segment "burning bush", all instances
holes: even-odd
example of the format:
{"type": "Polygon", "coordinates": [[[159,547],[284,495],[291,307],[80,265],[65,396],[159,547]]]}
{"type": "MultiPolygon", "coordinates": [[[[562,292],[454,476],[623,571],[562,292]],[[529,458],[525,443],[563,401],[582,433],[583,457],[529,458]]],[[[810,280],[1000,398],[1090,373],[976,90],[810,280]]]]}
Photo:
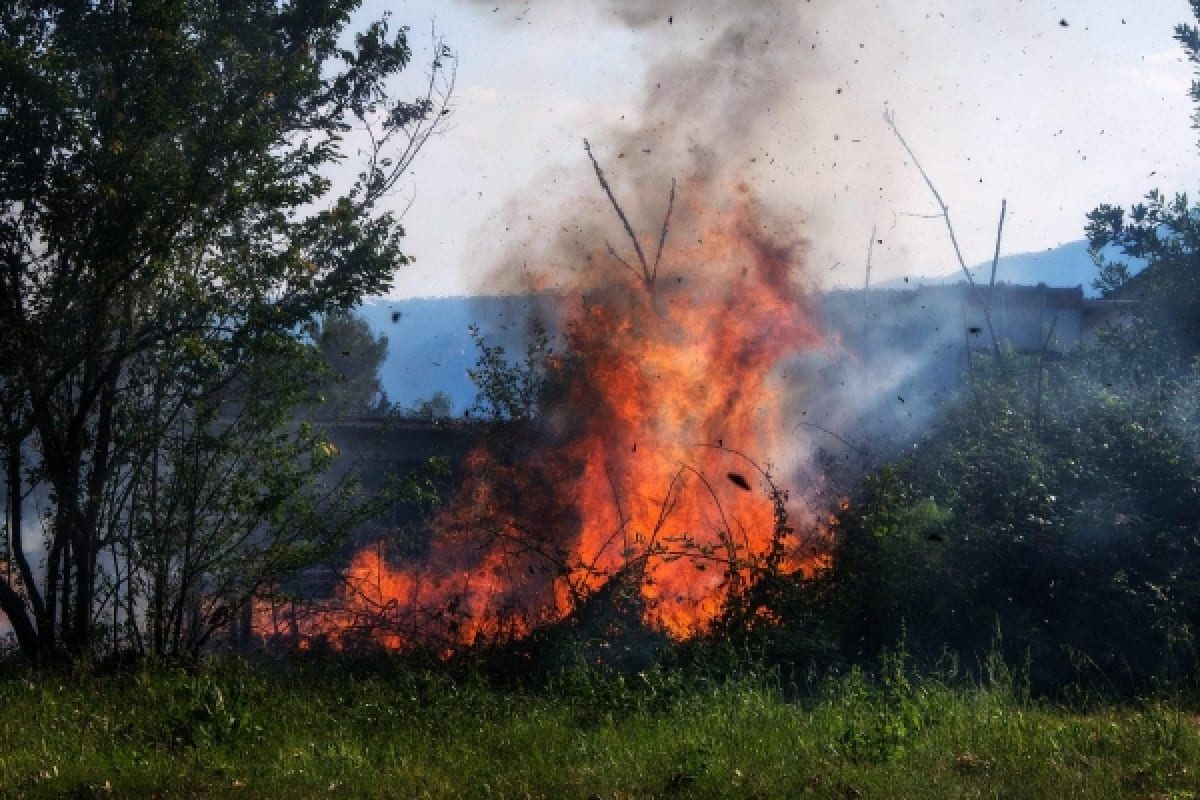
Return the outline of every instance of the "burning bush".
{"type": "MultiPolygon", "coordinates": [[[[822,536],[799,536],[790,518],[815,531],[816,516],[776,487],[766,466],[771,458],[790,458],[785,394],[776,373],[789,356],[820,343],[801,286],[804,243],[771,234],[769,215],[742,186],[719,208],[689,202],[674,210],[674,189],[666,217],[679,241],[658,273],[668,226],[664,223],[653,268],[637,246],[638,271],[607,244],[605,257],[630,267],[576,293],[560,295],[559,308],[566,345],[560,353],[545,352],[535,414],[518,414],[469,455],[456,494],[433,523],[429,555],[418,564],[390,564],[373,548],[354,556],[341,591],[293,622],[293,633],[345,646],[361,636],[388,649],[435,641],[450,647],[510,637],[579,615],[622,585],[643,625],[679,639],[705,631],[761,573],[809,575],[824,562],[822,536]]],[[[483,359],[496,369],[498,354],[484,347],[483,359]]],[[[615,199],[611,200],[635,244],[637,240],[615,199]]]]}

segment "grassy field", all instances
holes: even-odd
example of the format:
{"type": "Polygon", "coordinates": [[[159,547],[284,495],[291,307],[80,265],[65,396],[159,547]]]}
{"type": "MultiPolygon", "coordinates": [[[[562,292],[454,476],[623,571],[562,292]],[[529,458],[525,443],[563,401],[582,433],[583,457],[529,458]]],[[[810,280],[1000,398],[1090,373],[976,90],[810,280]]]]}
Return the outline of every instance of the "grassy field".
{"type": "Polygon", "coordinates": [[[1158,701],[1073,711],[1029,700],[1013,688],[954,688],[942,682],[910,680],[897,670],[881,682],[853,674],[830,680],[800,701],[767,676],[717,682],[657,672],[614,680],[572,674],[538,691],[500,690],[472,681],[403,669],[259,668],[227,663],[201,670],[41,677],[17,673],[0,678],[0,792],[4,797],[421,798],[463,797],[562,798],[726,797],[759,798],[1200,798],[1200,726],[1188,703],[1158,701]]]}

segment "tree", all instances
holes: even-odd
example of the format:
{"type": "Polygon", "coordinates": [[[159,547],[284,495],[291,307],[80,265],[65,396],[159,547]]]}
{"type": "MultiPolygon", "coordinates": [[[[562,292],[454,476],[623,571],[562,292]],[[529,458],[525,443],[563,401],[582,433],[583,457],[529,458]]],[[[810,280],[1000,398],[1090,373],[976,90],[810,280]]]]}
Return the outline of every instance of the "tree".
{"type": "Polygon", "coordinates": [[[415,403],[407,412],[411,416],[435,420],[449,417],[453,415],[454,409],[453,399],[443,390],[436,390],[428,400],[421,400],[415,403]]]}
{"type": "MultiPolygon", "coordinates": [[[[1109,690],[1139,691],[1195,673],[1200,616],[1200,361],[1200,210],[1183,192],[1170,197],[1154,189],[1128,210],[1106,203],[1088,214],[1087,233],[1099,273],[1095,285],[1124,310],[1095,345],[1058,358],[1010,356],[1012,371],[998,373],[985,363],[973,383],[971,401],[949,408],[936,428],[904,459],[870,476],[838,519],[838,546],[825,619],[837,619],[841,651],[853,657],[876,654],[898,643],[932,663],[948,650],[970,661],[996,647],[1026,670],[1034,688],[1060,691],[1069,681],[1097,681],[1109,690]]],[[[1180,24],[1175,35],[1200,72],[1200,28],[1180,24]]],[[[1200,108],[1200,80],[1190,90],[1200,108]]],[[[1192,0],[1193,13],[1200,19],[1200,0],[1192,0]]]]}
{"type": "Polygon", "coordinates": [[[469,326],[470,334],[479,352],[475,367],[466,371],[479,390],[472,410],[484,418],[499,422],[518,422],[531,420],[537,415],[547,390],[547,374],[556,364],[548,335],[540,320],[531,320],[530,340],[523,358],[518,362],[509,362],[503,345],[489,345],[476,324],[469,326]]]}
{"type": "MultiPolygon", "coordinates": [[[[253,392],[308,356],[295,335],[317,315],[340,313],[388,286],[394,269],[404,263],[399,220],[378,207],[446,116],[453,79],[449,50],[438,44],[425,93],[412,102],[391,100],[387,84],[412,58],[404,28],[391,34],[386,16],[358,34],[348,50],[338,40],[358,0],[223,3],[204,0],[61,2],[30,0],[0,7],[0,424],[7,490],[6,539],[0,567],[0,605],[24,651],[44,655],[62,646],[79,657],[93,650],[97,616],[113,599],[100,594],[103,572],[122,568],[99,558],[143,510],[134,500],[163,487],[154,472],[171,452],[169,473],[180,481],[183,452],[212,446],[229,419],[254,418],[259,432],[298,444],[277,404],[260,402],[253,392]],[[366,140],[364,165],[346,192],[334,197],[327,170],[340,162],[350,134],[366,140]],[[26,540],[25,499],[39,485],[48,491],[43,566],[30,559],[37,547],[26,540]]],[[[267,512],[281,501],[276,457],[247,485],[232,486],[267,512]]],[[[236,521],[251,540],[268,535],[249,514],[236,521]]]]}
{"type": "Polygon", "coordinates": [[[1200,353],[1200,248],[1200,208],[1190,203],[1187,194],[1180,193],[1169,199],[1155,189],[1146,194],[1145,202],[1132,206],[1128,211],[1105,203],[1088,214],[1087,233],[1092,254],[1101,272],[1094,285],[1110,298],[1129,301],[1128,325],[1112,326],[1106,333],[1112,346],[1121,346],[1126,358],[1142,360],[1144,367],[1154,373],[1175,372],[1200,353]],[[1118,249],[1123,257],[1143,262],[1143,269],[1134,276],[1126,261],[1107,257],[1110,248],[1118,249]]]}
{"type": "Polygon", "coordinates": [[[222,403],[219,418],[214,405],[184,413],[164,380],[138,409],[139,425],[120,438],[138,464],[114,474],[104,527],[107,532],[97,588],[104,600],[98,604],[111,612],[111,649],[161,656],[193,657],[260,590],[278,576],[329,554],[351,527],[373,511],[373,502],[359,498],[354,481],[336,479],[331,470],[337,448],[310,424],[290,423],[297,398],[309,396],[311,356],[298,348],[290,359],[278,353],[258,364],[247,365],[237,383],[236,400],[222,403]]]}
{"type": "MultiPolygon", "coordinates": [[[[1087,232],[1092,256],[1101,271],[1094,285],[1107,296],[1132,301],[1130,316],[1134,324],[1109,331],[1111,345],[1120,345],[1128,357],[1141,359],[1152,372],[1176,371],[1200,353],[1200,231],[1200,209],[1182,192],[1169,198],[1155,188],[1147,194],[1144,201],[1127,209],[1104,203],[1088,214],[1087,232]],[[1142,271],[1135,276],[1126,261],[1108,256],[1115,249],[1125,258],[1143,263],[1142,271]]],[[[1186,23],[1176,26],[1175,35],[1200,78],[1200,27],[1186,23]]],[[[1189,93],[1197,105],[1192,127],[1200,129],[1200,80],[1194,80],[1189,93]]],[[[1191,0],[1192,12],[1200,21],[1200,0],[1191,0]]]]}
{"type": "Polygon", "coordinates": [[[375,337],[365,319],[350,313],[332,313],[309,325],[309,334],[318,350],[324,368],[317,383],[318,403],[312,410],[317,417],[327,419],[374,415],[386,412],[389,406],[380,378],[380,371],[387,354],[388,339],[384,336],[375,337]]]}

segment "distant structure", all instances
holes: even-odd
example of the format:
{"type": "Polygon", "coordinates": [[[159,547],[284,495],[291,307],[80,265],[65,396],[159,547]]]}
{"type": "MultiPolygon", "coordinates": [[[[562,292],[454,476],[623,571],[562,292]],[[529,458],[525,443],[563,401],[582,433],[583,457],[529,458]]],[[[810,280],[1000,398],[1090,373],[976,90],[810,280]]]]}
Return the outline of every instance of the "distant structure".
{"type": "MultiPolygon", "coordinates": [[[[339,467],[354,474],[368,492],[381,489],[386,481],[404,476],[422,468],[432,458],[444,459],[453,473],[471,449],[480,443],[482,432],[481,424],[458,419],[428,418],[361,417],[326,421],[320,423],[343,456],[339,467]]],[[[363,542],[363,537],[392,535],[419,520],[420,511],[409,505],[397,503],[386,515],[355,536],[347,549],[357,549],[363,542]]]]}
{"type": "Polygon", "coordinates": [[[988,305],[999,344],[1020,353],[1038,353],[1045,347],[1049,352],[1064,353],[1095,340],[1096,332],[1105,325],[1116,324],[1129,312],[1129,301],[1086,298],[1081,286],[1062,288],[1039,285],[998,284],[993,287],[960,283],[900,289],[837,290],[825,294],[823,306],[827,328],[840,333],[844,345],[867,357],[901,348],[908,352],[953,349],[989,350],[992,346],[983,307],[988,305]]]}

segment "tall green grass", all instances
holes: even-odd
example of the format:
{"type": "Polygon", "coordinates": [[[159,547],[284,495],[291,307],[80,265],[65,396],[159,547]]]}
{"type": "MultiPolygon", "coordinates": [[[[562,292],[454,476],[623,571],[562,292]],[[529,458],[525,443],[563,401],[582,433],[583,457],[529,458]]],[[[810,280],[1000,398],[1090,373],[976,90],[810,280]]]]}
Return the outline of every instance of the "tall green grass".
{"type": "Polygon", "coordinates": [[[6,797],[421,798],[481,797],[544,798],[738,797],[751,798],[996,798],[1200,798],[1200,729],[1188,703],[1161,700],[1076,711],[1033,700],[1006,674],[984,686],[966,687],[945,679],[912,677],[901,659],[893,659],[874,677],[858,671],[816,682],[802,699],[767,673],[720,681],[661,669],[624,677],[567,671],[539,689],[494,689],[483,681],[402,667],[355,670],[331,666],[253,668],[234,660],[191,671],[159,670],[107,675],[12,675],[0,680],[0,794],[6,797]]]}

